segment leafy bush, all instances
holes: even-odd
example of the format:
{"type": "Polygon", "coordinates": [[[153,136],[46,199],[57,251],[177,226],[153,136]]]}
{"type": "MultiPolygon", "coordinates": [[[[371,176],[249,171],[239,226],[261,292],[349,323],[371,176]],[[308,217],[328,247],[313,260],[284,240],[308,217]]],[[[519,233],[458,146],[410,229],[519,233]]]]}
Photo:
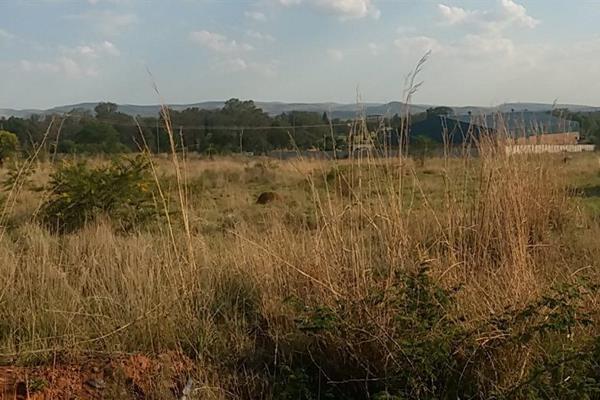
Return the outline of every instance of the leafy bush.
{"type": "Polygon", "coordinates": [[[17,136],[13,133],[4,130],[0,130],[0,163],[4,161],[4,159],[10,157],[18,151],[18,146],[19,144],[17,136]]]}
{"type": "Polygon", "coordinates": [[[1,182],[1,186],[6,190],[10,190],[10,189],[19,185],[23,185],[25,186],[30,184],[32,176],[35,172],[35,164],[31,163],[26,163],[14,162],[9,165],[7,170],[5,179],[1,182]]]}
{"type": "Polygon", "coordinates": [[[524,398],[529,399],[560,399],[564,398],[593,399],[600,399],[600,337],[590,337],[583,336],[576,341],[572,338],[580,335],[582,329],[594,324],[592,315],[585,308],[585,296],[596,294],[600,286],[582,278],[576,284],[562,285],[553,288],[552,293],[541,298],[518,311],[509,311],[504,315],[491,320],[493,326],[500,329],[504,337],[490,342],[488,347],[496,351],[500,350],[517,352],[522,348],[536,344],[541,346],[544,351],[529,367],[525,378],[504,389],[497,390],[496,397],[502,399],[524,398]]]}
{"type": "MultiPolygon", "coordinates": [[[[335,306],[306,305],[302,299],[292,299],[287,302],[294,310],[296,331],[289,335],[287,344],[279,343],[280,352],[289,354],[288,363],[281,372],[287,385],[280,389],[281,398],[291,398],[289,391],[293,388],[293,397],[304,399],[319,398],[317,393],[329,393],[335,398],[357,399],[366,398],[397,399],[413,398],[426,399],[452,398],[457,392],[456,386],[462,370],[456,351],[464,337],[460,323],[449,318],[453,291],[442,289],[429,278],[427,268],[421,267],[416,271],[396,276],[394,284],[387,288],[373,288],[372,292],[361,298],[340,300],[335,306]],[[382,322],[383,311],[387,315],[386,322],[382,322]]],[[[473,392],[469,389],[469,381],[465,380],[462,384],[466,394],[473,392]]]]}
{"type": "Polygon", "coordinates": [[[597,399],[600,394],[600,339],[574,342],[568,338],[592,322],[585,310],[585,296],[598,289],[583,281],[559,287],[522,308],[506,310],[504,314],[492,317],[469,329],[460,317],[451,317],[455,302],[455,289],[443,289],[430,279],[426,267],[420,267],[417,271],[398,275],[392,288],[376,290],[365,298],[341,301],[335,306],[307,306],[301,298],[287,301],[295,311],[295,332],[290,332],[286,340],[279,339],[280,368],[275,386],[276,398],[316,399],[325,393],[336,394],[333,398],[430,399],[484,398],[507,399],[540,399],[563,398],[597,399]],[[523,360],[518,360],[519,367],[524,368],[521,375],[508,383],[489,379],[490,376],[512,376],[514,365],[505,356],[520,354],[523,348],[538,348],[540,353],[532,354],[531,361],[523,366],[523,360]],[[395,317],[384,326],[376,310],[384,310],[395,317]]]}
{"type": "Polygon", "coordinates": [[[149,171],[149,164],[142,156],[132,159],[123,159],[114,161],[108,166],[92,168],[84,162],[75,164],[63,164],[51,175],[49,189],[50,197],[43,206],[41,212],[41,217],[44,224],[52,229],[62,233],[74,231],[84,226],[87,222],[91,222],[101,215],[106,215],[112,217],[113,221],[118,221],[122,229],[128,230],[137,224],[145,222],[156,210],[151,189],[153,184],[149,171]]]}

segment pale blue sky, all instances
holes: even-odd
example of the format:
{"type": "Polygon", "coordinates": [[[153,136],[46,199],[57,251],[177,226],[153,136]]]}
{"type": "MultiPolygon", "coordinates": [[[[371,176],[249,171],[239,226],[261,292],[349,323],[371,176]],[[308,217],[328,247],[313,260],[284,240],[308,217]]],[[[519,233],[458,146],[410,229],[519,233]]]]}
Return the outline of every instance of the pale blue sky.
{"type": "Polygon", "coordinates": [[[0,108],[46,107],[88,101],[110,100],[121,103],[149,104],[158,102],[147,69],[151,72],[166,102],[184,103],[235,97],[265,101],[324,101],[355,102],[357,89],[363,101],[389,101],[403,98],[404,78],[425,51],[433,51],[420,77],[425,83],[413,100],[418,103],[492,105],[509,101],[553,101],[600,105],[600,1],[526,0],[125,0],[0,0],[0,108]]]}

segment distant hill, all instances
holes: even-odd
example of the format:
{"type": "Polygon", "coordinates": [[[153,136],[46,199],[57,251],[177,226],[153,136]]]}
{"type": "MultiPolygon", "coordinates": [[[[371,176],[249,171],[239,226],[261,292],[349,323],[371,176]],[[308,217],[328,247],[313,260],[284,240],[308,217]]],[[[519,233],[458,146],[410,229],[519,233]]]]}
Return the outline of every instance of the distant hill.
{"type": "MultiPolygon", "coordinates": [[[[351,118],[363,112],[368,115],[375,114],[385,114],[406,113],[406,105],[400,102],[378,103],[352,104],[326,103],[295,103],[273,102],[255,102],[257,106],[272,116],[286,112],[297,111],[316,112],[320,113],[327,112],[335,118],[351,118]]],[[[86,110],[93,111],[98,103],[91,102],[60,106],[45,110],[28,109],[24,110],[0,109],[0,117],[28,117],[33,114],[46,115],[56,113],[66,113],[76,108],[86,110]]],[[[118,111],[130,115],[138,115],[144,117],[157,116],[160,109],[160,105],[142,105],[118,104],[118,111]]],[[[168,107],[178,111],[194,107],[202,109],[217,109],[223,107],[225,101],[211,101],[187,104],[172,104],[168,107]]],[[[419,105],[410,106],[411,112],[416,113],[424,111],[429,106],[419,105]]]]}
{"type": "MultiPolygon", "coordinates": [[[[318,103],[302,103],[264,102],[256,101],[256,105],[272,116],[291,111],[326,112],[336,118],[351,118],[359,114],[376,115],[385,115],[404,114],[406,110],[406,104],[398,101],[383,103],[344,104],[328,102],[318,103]]],[[[463,106],[453,108],[456,114],[504,112],[517,111],[550,111],[554,105],[547,103],[506,103],[495,107],[463,106]]],[[[34,114],[44,115],[68,112],[75,108],[93,111],[98,102],[89,102],[76,104],[59,106],[47,110],[31,109],[18,110],[14,109],[0,109],[0,118],[12,116],[26,118],[34,114]]],[[[129,115],[138,115],[144,117],[150,117],[158,115],[160,105],[142,105],[120,104],[117,110],[129,115]]],[[[217,109],[223,107],[225,101],[209,101],[189,104],[173,104],[168,107],[178,111],[194,107],[202,109],[217,109]]],[[[600,107],[568,104],[556,104],[556,108],[566,108],[575,112],[583,112],[600,111],[600,107]]],[[[410,113],[418,113],[424,111],[432,105],[410,105],[410,113]]]]}

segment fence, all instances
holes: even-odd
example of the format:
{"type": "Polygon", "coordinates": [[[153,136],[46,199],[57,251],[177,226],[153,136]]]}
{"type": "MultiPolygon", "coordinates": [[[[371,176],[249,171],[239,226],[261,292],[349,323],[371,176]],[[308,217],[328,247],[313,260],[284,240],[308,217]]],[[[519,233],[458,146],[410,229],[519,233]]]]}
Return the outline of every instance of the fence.
{"type": "Polygon", "coordinates": [[[580,152],[590,152],[595,150],[595,145],[572,144],[562,145],[541,144],[537,145],[513,145],[505,146],[505,151],[507,155],[517,154],[550,153],[561,153],[565,152],[569,153],[580,152]]]}
{"type": "MultiPolygon", "coordinates": [[[[504,146],[506,155],[519,154],[559,153],[591,152],[595,150],[595,145],[571,144],[556,145],[550,144],[526,144],[521,145],[510,145],[504,146]]],[[[335,154],[331,151],[274,150],[268,153],[268,156],[276,159],[285,160],[300,158],[318,160],[330,160],[335,158],[340,159],[348,158],[348,152],[338,150],[335,154]]],[[[478,149],[474,147],[467,147],[457,146],[446,150],[439,148],[434,149],[429,152],[429,157],[462,157],[467,156],[476,157],[478,154],[478,149]]],[[[395,150],[381,151],[375,149],[368,153],[372,157],[399,157],[399,150],[395,150]]],[[[354,156],[358,156],[359,152],[355,152],[354,156]]],[[[415,154],[410,155],[415,157],[415,154]]]]}

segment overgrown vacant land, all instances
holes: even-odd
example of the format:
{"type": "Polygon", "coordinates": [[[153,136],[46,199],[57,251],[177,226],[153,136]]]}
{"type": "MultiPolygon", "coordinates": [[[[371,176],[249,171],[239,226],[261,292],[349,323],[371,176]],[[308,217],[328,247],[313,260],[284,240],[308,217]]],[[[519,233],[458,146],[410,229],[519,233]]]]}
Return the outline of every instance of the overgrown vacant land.
{"type": "Polygon", "coordinates": [[[600,398],[600,295],[600,165],[597,155],[509,157],[489,151],[477,158],[429,159],[422,166],[407,159],[361,159],[337,161],[276,161],[269,159],[162,159],[145,156],[118,161],[20,162],[15,169],[6,164],[2,174],[0,250],[0,360],[12,370],[0,369],[0,390],[68,398],[67,391],[86,398],[162,398],[391,399],[513,399],[600,398]],[[262,192],[275,192],[263,205],[255,202],[262,192]]]}

